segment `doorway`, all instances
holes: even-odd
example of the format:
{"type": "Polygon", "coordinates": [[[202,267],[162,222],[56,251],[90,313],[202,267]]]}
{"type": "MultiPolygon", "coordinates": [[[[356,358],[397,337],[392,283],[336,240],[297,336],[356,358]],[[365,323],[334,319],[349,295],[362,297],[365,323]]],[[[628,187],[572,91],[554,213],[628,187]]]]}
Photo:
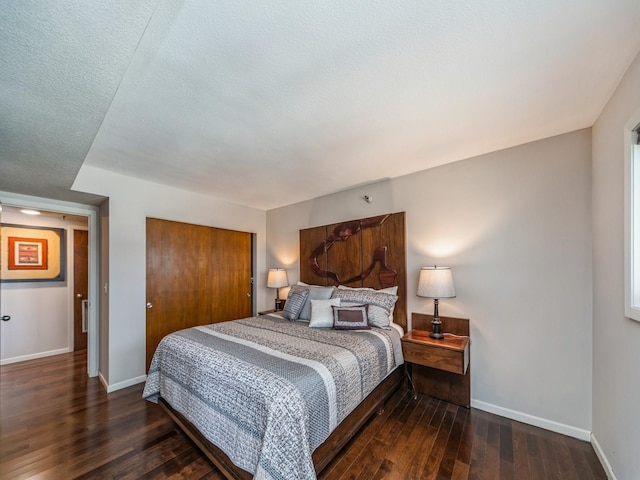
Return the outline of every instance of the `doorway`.
{"type": "MultiPolygon", "coordinates": [[[[98,290],[98,237],[97,233],[99,213],[98,207],[64,202],[48,201],[38,198],[0,192],[0,200],[6,216],[9,210],[17,211],[23,208],[33,209],[57,217],[73,224],[73,220],[81,220],[79,229],[85,231],[87,236],[87,284],[85,298],[87,300],[85,310],[85,319],[87,342],[87,374],[91,377],[98,375],[98,338],[97,334],[98,290]]],[[[66,286],[64,304],[60,307],[61,300],[57,300],[58,307],[65,309],[66,320],[65,341],[60,349],[46,347],[44,351],[36,352],[32,355],[8,357],[10,352],[1,351],[2,358],[9,359],[6,363],[62,353],[73,350],[74,346],[73,321],[73,306],[74,302],[72,261],[63,282],[66,286]]],[[[0,309],[3,315],[11,315],[12,319],[0,327],[4,330],[0,340],[6,347],[11,332],[19,327],[24,329],[25,325],[18,324],[21,320],[18,305],[30,302],[30,293],[24,293],[19,303],[0,297],[0,309]],[[19,311],[17,316],[7,308],[19,311]]],[[[65,258],[74,254],[70,247],[73,243],[72,231],[73,227],[66,228],[65,244],[69,246],[65,252],[65,258]]],[[[0,286],[6,295],[7,289],[19,290],[24,288],[3,282],[0,286]]],[[[40,317],[45,317],[49,314],[46,308],[51,308],[53,304],[39,306],[45,310],[38,312],[40,317]]],[[[50,333],[45,329],[34,332],[38,337],[45,337],[50,333]]],[[[43,282],[37,289],[42,290],[47,288],[47,282],[43,282]]],[[[2,223],[6,223],[6,219],[2,217],[2,223]]],[[[33,330],[32,324],[29,328],[33,330]]]]}

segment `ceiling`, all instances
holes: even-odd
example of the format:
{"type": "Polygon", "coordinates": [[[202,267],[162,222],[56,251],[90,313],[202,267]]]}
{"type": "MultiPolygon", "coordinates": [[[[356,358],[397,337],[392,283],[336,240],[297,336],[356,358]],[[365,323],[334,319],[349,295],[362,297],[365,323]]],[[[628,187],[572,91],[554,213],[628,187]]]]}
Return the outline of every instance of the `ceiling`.
{"type": "MultiPolygon", "coordinates": [[[[88,224],[88,218],[84,216],[58,212],[42,210],[37,210],[40,217],[54,218],[78,224],[88,224]]],[[[21,208],[7,205],[1,205],[0,212],[3,214],[22,215],[28,218],[34,218],[29,214],[24,214],[21,208]]],[[[20,222],[20,224],[27,224],[30,222],[20,222]]],[[[34,211],[31,208],[27,210],[34,211]]]]}
{"type": "Polygon", "coordinates": [[[563,133],[591,126],[640,48],[640,3],[635,0],[548,0],[540,1],[468,0],[464,2],[390,0],[382,2],[341,0],[249,2],[222,0],[67,2],[63,9],[57,0],[39,0],[3,5],[0,32],[0,190],[85,203],[99,203],[103,198],[70,190],[79,169],[87,165],[214,196],[265,210],[563,133]]]}

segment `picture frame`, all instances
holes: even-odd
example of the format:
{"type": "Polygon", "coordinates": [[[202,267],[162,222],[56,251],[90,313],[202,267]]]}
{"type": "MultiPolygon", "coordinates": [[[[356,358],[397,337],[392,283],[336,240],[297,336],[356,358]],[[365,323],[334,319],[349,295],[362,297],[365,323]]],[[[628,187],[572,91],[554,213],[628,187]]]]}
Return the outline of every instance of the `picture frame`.
{"type": "Polygon", "coordinates": [[[62,282],[66,280],[66,230],[61,228],[53,228],[2,223],[0,227],[0,282],[4,283],[19,282],[62,282]]]}
{"type": "Polygon", "coordinates": [[[46,238],[35,238],[7,237],[9,249],[8,254],[8,270],[47,270],[48,262],[48,242],[46,238]]]}

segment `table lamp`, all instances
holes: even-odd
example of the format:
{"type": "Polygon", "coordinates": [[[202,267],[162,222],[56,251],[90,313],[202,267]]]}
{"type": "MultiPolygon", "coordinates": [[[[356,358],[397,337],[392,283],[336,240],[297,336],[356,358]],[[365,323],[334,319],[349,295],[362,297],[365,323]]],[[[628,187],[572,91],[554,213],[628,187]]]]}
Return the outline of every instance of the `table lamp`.
{"type": "Polygon", "coordinates": [[[432,323],[433,332],[428,335],[432,338],[437,339],[445,338],[441,331],[441,323],[438,310],[439,299],[444,298],[451,298],[456,297],[453,282],[451,268],[447,267],[442,267],[435,266],[431,267],[422,267],[419,276],[417,292],[418,296],[434,299],[434,311],[432,323]]]}
{"type": "Polygon", "coordinates": [[[280,298],[279,292],[279,288],[288,286],[288,282],[286,270],[277,268],[275,269],[269,269],[267,279],[267,288],[276,288],[275,310],[278,311],[282,310],[282,302],[280,298]]]}

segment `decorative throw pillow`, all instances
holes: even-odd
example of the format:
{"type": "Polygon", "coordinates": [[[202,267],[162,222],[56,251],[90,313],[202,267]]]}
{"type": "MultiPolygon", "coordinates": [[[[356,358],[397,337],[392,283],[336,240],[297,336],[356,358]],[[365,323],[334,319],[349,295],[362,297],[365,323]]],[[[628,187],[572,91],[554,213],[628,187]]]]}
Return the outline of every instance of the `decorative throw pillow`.
{"type": "Polygon", "coordinates": [[[345,290],[368,291],[373,291],[373,292],[389,294],[393,295],[397,295],[398,286],[394,286],[380,289],[376,289],[368,287],[349,287],[344,285],[340,285],[336,288],[345,290]]]}
{"type": "Polygon", "coordinates": [[[334,287],[327,287],[307,285],[307,286],[295,285],[291,287],[290,293],[306,290],[310,293],[300,313],[299,318],[303,320],[310,320],[311,314],[311,307],[310,300],[324,300],[332,298],[333,293],[335,289],[334,287]]]}
{"type": "Polygon", "coordinates": [[[357,330],[370,329],[368,321],[368,305],[355,305],[351,306],[333,306],[333,328],[339,330],[357,330]]]}
{"type": "Polygon", "coordinates": [[[309,327],[320,328],[332,327],[334,322],[332,306],[339,306],[341,301],[338,297],[333,299],[322,300],[310,299],[311,309],[311,314],[309,327]]]}
{"type": "Polygon", "coordinates": [[[300,314],[309,294],[308,290],[295,291],[297,292],[290,291],[287,298],[284,308],[281,315],[284,318],[292,321],[298,319],[300,314]]]}
{"type": "Polygon", "coordinates": [[[368,311],[369,325],[376,327],[386,329],[390,329],[392,311],[399,296],[386,293],[380,293],[376,291],[368,290],[336,289],[333,296],[341,299],[341,306],[348,305],[356,305],[367,304],[369,307],[368,311]]]}

